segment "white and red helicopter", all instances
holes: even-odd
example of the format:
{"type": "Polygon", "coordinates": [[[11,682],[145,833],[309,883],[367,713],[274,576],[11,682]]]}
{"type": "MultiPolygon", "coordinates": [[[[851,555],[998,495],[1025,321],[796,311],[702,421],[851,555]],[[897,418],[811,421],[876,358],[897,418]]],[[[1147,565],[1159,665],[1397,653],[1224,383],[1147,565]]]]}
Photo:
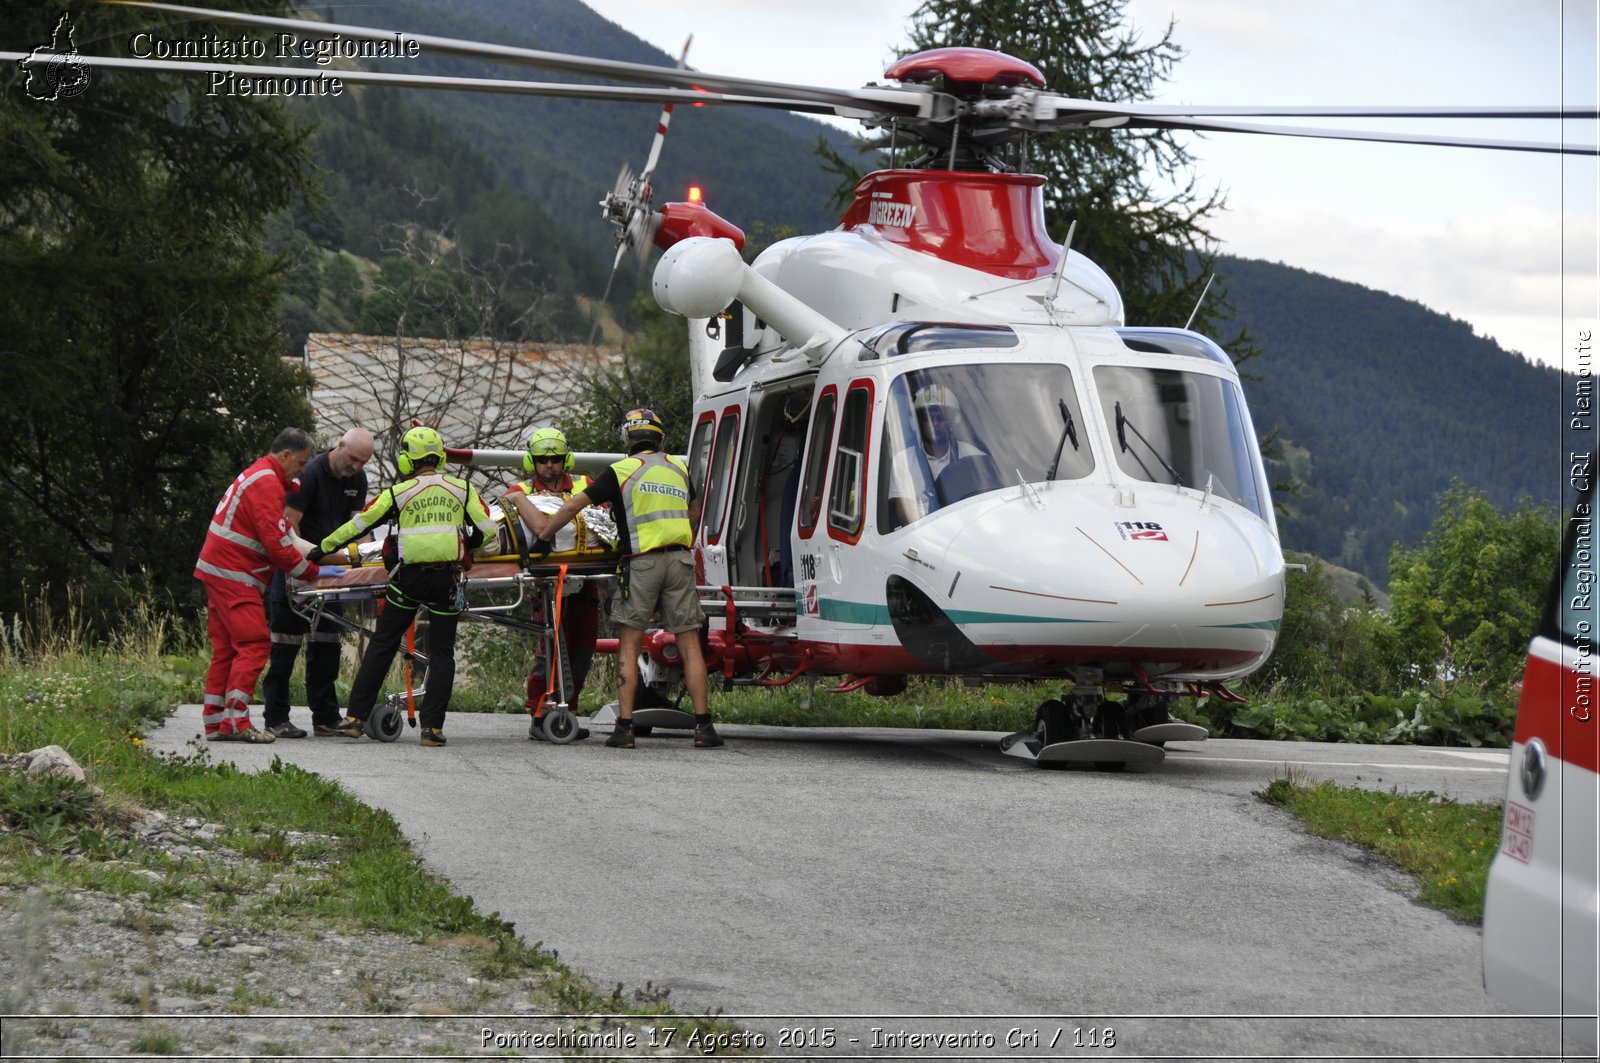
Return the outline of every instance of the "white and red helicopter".
{"type": "MultiPolygon", "coordinates": [[[[664,249],[652,283],[659,304],[688,319],[695,416],[687,458],[703,507],[696,548],[709,618],[710,663],[730,682],[779,685],[804,676],[843,677],[834,689],[895,693],[910,675],[1061,681],[1063,693],[1038,705],[1035,727],[1001,742],[1006,752],[1047,763],[1160,762],[1166,741],[1204,739],[1205,729],[1171,719],[1174,696],[1233,696],[1223,684],[1255,672],[1271,654],[1283,614],[1285,566],[1256,435],[1232,359],[1209,338],[1183,328],[1128,326],[1116,284],[1091,261],[1046,234],[1041,176],[1004,171],[998,149],[1020,138],[1091,126],[1251,133],[1593,155],[1593,146],[1255,124],[1261,118],[1582,118],[1590,112],[1571,107],[1200,107],[1080,100],[1049,92],[1033,64],[986,49],[944,48],[903,57],[887,69],[884,83],[853,90],[802,86],[404,33],[424,51],[605,78],[621,84],[595,86],[339,70],[343,81],[400,87],[773,108],[858,118],[913,147],[914,163],[865,176],[836,230],[779,242],[746,264],[741,231],[697,201],[651,206],[648,181],[623,177],[601,206],[619,230],[618,251],[664,249]]],[[[390,30],[137,3],[156,12],[312,36],[393,42],[390,30]]],[[[306,70],[82,57],[88,65],[307,78],[306,70]]],[[[672,635],[647,640],[646,682],[666,690],[677,681],[672,635]]],[[[457,450],[455,459],[481,465],[519,464],[522,452],[457,450]]],[[[682,724],[675,709],[639,710],[640,725],[682,724]]]]}

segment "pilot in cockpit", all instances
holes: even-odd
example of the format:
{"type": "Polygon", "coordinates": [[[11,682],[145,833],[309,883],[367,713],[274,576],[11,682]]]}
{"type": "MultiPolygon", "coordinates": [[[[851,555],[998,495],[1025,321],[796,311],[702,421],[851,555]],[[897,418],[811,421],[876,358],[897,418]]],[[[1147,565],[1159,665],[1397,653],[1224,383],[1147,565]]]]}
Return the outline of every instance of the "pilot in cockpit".
{"type": "Polygon", "coordinates": [[[917,442],[906,442],[895,455],[891,463],[889,493],[893,503],[895,527],[911,523],[939,508],[983,489],[972,472],[992,465],[984,448],[970,438],[970,430],[962,421],[960,405],[950,387],[932,382],[919,387],[913,394],[911,404],[915,419],[917,442]]]}

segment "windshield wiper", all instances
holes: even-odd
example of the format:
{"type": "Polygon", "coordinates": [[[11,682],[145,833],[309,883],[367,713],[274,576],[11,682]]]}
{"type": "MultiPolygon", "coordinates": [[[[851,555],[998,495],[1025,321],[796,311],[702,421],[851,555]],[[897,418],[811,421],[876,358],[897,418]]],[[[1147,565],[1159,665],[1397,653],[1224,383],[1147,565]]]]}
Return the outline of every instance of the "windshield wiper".
{"type": "Polygon", "coordinates": [[[1074,421],[1070,409],[1064,400],[1058,398],[1058,407],[1064,422],[1064,427],[1058,442],[1053,461],[1046,474],[1046,481],[1052,481],[1056,474],[1066,441],[1070,438],[1073,444],[1075,451],[1081,448],[1076,434],[1074,421]]]}
{"type": "MultiPolygon", "coordinates": [[[[1130,429],[1172,478],[1174,485],[1184,486],[1183,480],[1178,472],[1123,413],[1121,404],[1118,400],[1115,405],[1116,430],[1119,446],[1122,452],[1129,452],[1125,431],[1130,429]]],[[[1147,466],[1135,452],[1134,457],[1151,481],[1155,480],[1147,466]]]]}

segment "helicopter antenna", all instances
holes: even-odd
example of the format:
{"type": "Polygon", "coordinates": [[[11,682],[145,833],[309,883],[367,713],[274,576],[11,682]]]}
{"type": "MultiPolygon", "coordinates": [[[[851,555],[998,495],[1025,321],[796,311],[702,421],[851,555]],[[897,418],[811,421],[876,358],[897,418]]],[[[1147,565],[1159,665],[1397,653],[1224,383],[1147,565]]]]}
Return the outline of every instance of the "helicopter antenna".
{"type": "Polygon", "coordinates": [[[1214,272],[1209,275],[1205,285],[1197,300],[1194,308],[1184,326],[1184,330],[1188,330],[1192,325],[1215,277],[1214,272]]]}
{"type": "Polygon", "coordinates": [[[1077,219],[1073,219],[1069,226],[1069,230],[1061,245],[1061,254],[1054,272],[1048,293],[1044,300],[1044,305],[1048,307],[1053,305],[1059,291],[1070,252],[1070,248],[1076,229],[1077,219]]]}

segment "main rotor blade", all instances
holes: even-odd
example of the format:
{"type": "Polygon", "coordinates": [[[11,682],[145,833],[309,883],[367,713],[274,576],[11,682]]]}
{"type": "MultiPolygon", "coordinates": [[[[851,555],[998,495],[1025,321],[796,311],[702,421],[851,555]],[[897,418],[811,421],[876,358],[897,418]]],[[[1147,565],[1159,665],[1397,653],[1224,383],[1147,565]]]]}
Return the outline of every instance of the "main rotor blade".
{"type": "Polygon", "coordinates": [[[1180,130],[1230,132],[1325,139],[1474,148],[1570,155],[1600,155],[1597,145],[1462,137],[1390,131],[1331,129],[1197,120],[1141,118],[1129,120],[1110,119],[1089,123],[1095,127],[1124,128],[1168,128],[1180,130]]]}
{"type": "MultiPolygon", "coordinates": [[[[447,90],[658,103],[673,102],[756,107],[825,114],[834,112],[826,105],[800,103],[790,100],[662,88],[581,85],[522,81],[513,79],[480,79],[454,76],[412,75],[352,69],[309,68],[108,57],[77,54],[72,61],[107,69],[144,70],[185,74],[218,74],[249,78],[276,77],[308,82],[335,78],[347,83],[447,90]]],[[[40,55],[0,50],[0,61],[44,64],[58,58],[53,52],[40,55]]]]}
{"type": "Polygon", "coordinates": [[[1473,119],[1555,119],[1596,120],[1600,115],[1596,105],[1304,105],[1198,105],[1141,103],[1111,104],[1039,93],[1039,116],[1042,121],[1071,122],[1079,119],[1114,116],[1191,118],[1212,117],[1402,118],[1473,119]],[[1051,116],[1046,108],[1054,108],[1051,116]]]}
{"type": "Polygon", "coordinates": [[[575,74],[683,88],[793,101],[793,109],[812,113],[857,114],[864,112],[914,116],[923,112],[931,95],[924,90],[871,87],[856,91],[772,82],[596,58],[351,25],[221,11],[143,0],[102,0],[107,3],[232,24],[362,40],[394,42],[398,36],[416,42],[426,52],[543,68],[575,74]],[[824,112],[803,104],[826,105],[824,112]]]}

